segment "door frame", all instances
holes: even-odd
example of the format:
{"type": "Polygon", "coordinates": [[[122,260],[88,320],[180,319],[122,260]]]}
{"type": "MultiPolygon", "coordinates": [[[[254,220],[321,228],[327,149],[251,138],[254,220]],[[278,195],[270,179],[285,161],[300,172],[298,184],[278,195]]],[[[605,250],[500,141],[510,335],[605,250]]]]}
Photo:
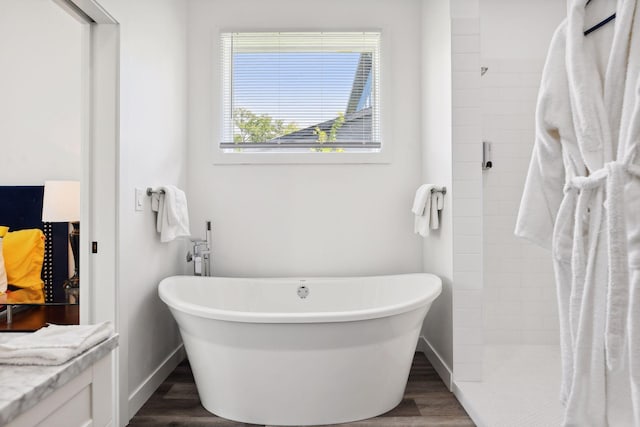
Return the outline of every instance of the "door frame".
{"type": "Polygon", "coordinates": [[[122,386],[126,386],[126,363],[121,363],[126,357],[126,340],[122,335],[124,331],[118,303],[118,273],[117,250],[119,184],[119,81],[120,29],[118,21],[96,0],[51,0],[82,24],[82,81],[81,199],[80,290],[80,323],[89,325],[109,320],[120,335],[119,347],[115,351],[112,367],[112,415],[113,425],[124,425],[121,419],[128,414],[126,390],[122,392],[122,386]]]}

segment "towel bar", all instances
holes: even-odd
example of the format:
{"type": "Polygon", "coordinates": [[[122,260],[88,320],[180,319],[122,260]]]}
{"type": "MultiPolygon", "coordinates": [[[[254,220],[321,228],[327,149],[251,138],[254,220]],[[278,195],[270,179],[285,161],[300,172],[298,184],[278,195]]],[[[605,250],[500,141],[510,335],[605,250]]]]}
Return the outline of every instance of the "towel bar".
{"type": "Polygon", "coordinates": [[[431,193],[439,192],[443,194],[443,195],[447,193],[446,187],[442,187],[440,188],[433,188],[431,191],[431,193]]]}
{"type": "Polygon", "coordinates": [[[150,196],[153,194],[164,194],[164,190],[153,190],[151,187],[147,187],[146,192],[147,195],[150,196]]]}

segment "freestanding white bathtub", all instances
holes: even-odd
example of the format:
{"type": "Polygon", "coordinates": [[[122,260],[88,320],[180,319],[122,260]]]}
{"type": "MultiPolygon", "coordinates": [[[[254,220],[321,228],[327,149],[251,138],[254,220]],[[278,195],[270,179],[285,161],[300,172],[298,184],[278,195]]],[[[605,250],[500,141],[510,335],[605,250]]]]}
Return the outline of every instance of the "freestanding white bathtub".
{"type": "Polygon", "coordinates": [[[372,417],[393,409],[402,399],[418,337],[426,314],[432,302],[441,292],[441,280],[432,274],[406,274],[390,276],[348,278],[280,279],[248,279],[213,277],[176,276],[163,279],[159,286],[159,296],[169,307],[179,326],[202,404],[209,411],[224,418],[247,423],[277,425],[309,425],[343,423],[372,417]]]}

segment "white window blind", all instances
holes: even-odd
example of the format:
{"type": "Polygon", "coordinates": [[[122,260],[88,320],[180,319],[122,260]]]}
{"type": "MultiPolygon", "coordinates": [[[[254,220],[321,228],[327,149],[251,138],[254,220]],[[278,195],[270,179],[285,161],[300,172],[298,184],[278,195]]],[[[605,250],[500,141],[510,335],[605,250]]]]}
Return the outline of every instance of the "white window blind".
{"type": "Polygon", "coordinates": [[[220,146],[224,151],[235,152],[373,152],[380,150],[379,66],[380,32],[226,32],[221,34],[223,93],[223,133],[220,146]]]}

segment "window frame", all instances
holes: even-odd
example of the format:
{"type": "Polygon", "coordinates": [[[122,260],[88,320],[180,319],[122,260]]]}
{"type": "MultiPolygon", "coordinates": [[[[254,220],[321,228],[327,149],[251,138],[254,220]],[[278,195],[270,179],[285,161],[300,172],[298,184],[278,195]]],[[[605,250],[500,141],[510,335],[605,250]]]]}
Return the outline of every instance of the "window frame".
{"type": "Polygon", "coordinates": [[[213,159],[213,164],[386,164],[391,163],[393,157],[392,146],[389,136],[389,119],[385,113],[390,92],[386,85],[390,62],[384,53],[389,51],[386,47],[388,41],[381,29],[310,29],[298,30],[292,29],[258,30],[230,29],[222,28],[213,34],[213,56],[214,102],[212,127],[213,159]],[[220,41],[223,33],[242,32],[376,32],[380,34],[379,50],[378,79],[379,91],[378,96],[379,128],[381,147],[377,152],[319,152],[297,153],[272,151],[260,153],[250,152],[232,152],[226,151],[220,147],[224,130],[224,100],[223,65],[221,45],[220,41]]]}

